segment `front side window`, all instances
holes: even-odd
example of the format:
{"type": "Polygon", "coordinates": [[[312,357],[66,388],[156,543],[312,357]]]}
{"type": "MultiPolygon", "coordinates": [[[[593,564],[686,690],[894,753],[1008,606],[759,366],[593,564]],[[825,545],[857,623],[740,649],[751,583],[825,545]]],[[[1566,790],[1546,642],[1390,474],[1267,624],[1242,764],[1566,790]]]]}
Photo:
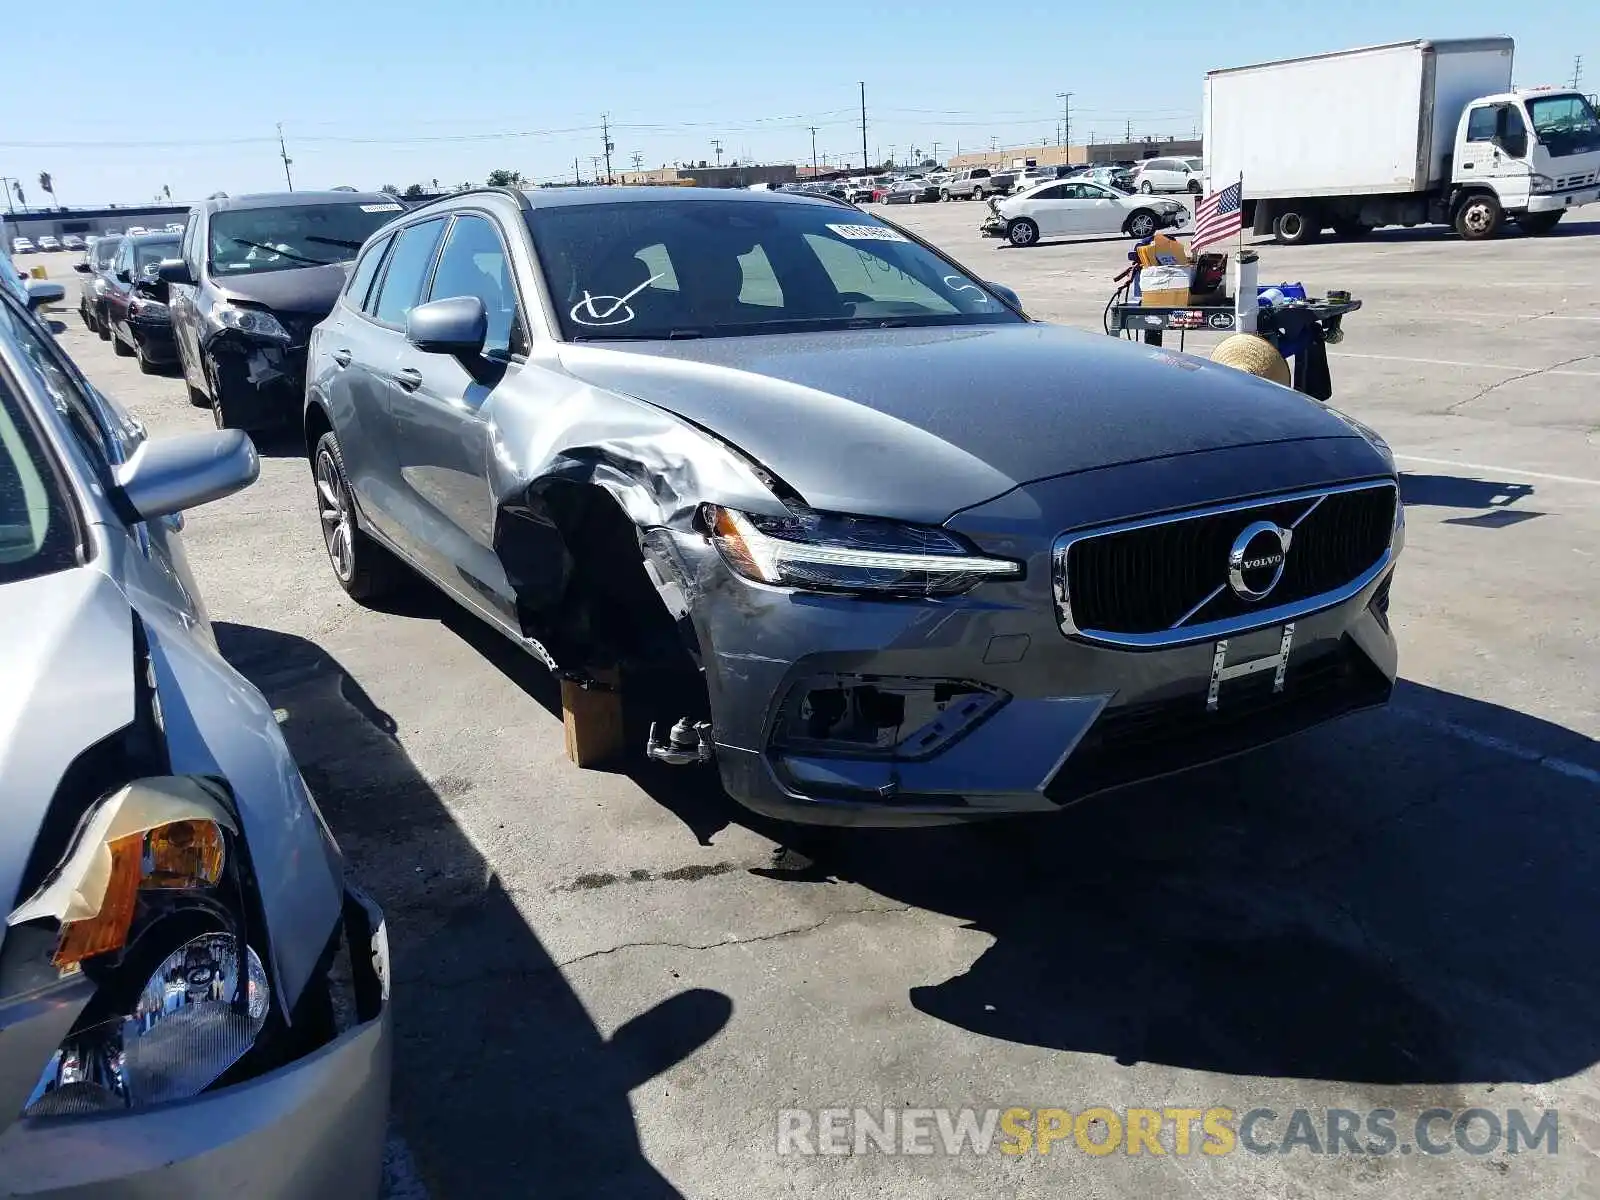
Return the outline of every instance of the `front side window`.
{"type": "Polygon", "coordinates": [[[1554,158],[1600,150],[1600,120],[1586,99],[1576,94],[1533,98],[1526,102],[1534,133],[1554,158]]]}
{"type": "Polygon", "coordinates": [[[505,354],[509,352],[517,314],[516,292],[511,277],[511,266],[502,240],[490,221],[480,215],[457,216],[451,226],[441,253],[429,294],[430,300],[462,296],[477,297],[484,305],[487,318],[486,354],[505,354]]]}
{"type": "Polygon", "coordinates": [[[395,245],[384,274],[374,312],[375,319],[390,325],[403,326],[410,309],[419,303],[436,244],[444,226],[444,218],[436,218],[401,230],[395,237],[395,245]]]}
{"type": "Polygon", "coordinates": [[[104,238],[96,243],[93,256],[94,267],[98,270],[107,270],[115,260],[122,244],[120,238],[104,238]]]}
{"type": "Polygon", "coordinates": [[[80,561],[80,546],[72,508],[58,474],[53,470],[20,398],[0,375],[0,586],[71,568],[80,561]]]}
{"type": "Polygon", "coordinates": [[[20,348],[23,365],[44,393],[48,395],[74,436],[90,465],[108,486],[111,481],[111,463],[121,457],[120,450],[112,448],[117,436],[104,427],[87,392],[87,383],[76,376],[58,355],[57,347],[5,303],[0,302],[0,338],[5,338],[20,348]]]}
{"type": "Polygon", "coordinates": [[[1023,320],[959,267],[872,217],[823,204],[694,199],[550,206],[529,213],[529,224],[564,338],[579,340],[738,335],[906,325],[1007,323],[1023,320]]]}
{"type": "Polygon", "coordinates": [[[374,232],[404,210],[398,202],[343,202],[246,209],[225,209],[212,215],[209,232],[208,262],[211,273],[220,276],[260,273],[349,261],[374,232]]]}
{"type": "Polygon", "coordinates": [[[1495,116],[1496,108],[1484,106],[1472,110],[1468,119],[1467,138],[1468,142],[1490,142],[1495,134],[1496,121],[1495,116]]]}

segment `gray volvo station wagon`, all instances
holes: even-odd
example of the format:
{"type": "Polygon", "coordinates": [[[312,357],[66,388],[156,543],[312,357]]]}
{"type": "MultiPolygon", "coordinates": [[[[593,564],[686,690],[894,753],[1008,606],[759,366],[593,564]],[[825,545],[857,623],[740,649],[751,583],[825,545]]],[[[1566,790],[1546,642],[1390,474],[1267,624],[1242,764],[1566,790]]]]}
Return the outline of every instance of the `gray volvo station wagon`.
{"type": "Polygon", "coordinates": [[[715,762],[729,794],[759,812],[806,822],[914,824],[1041,810],[1240,752],[1389,698],[1397,663],[1386,607],[1404,527],[1393,457],[1376,433],[1303,395],[1220,365],[1029,320],[1008,289],[983,281],[903,229],[825,198],[776,193],[610,188],[465,192],[405,214],[367,242],[332,313],[311,336],[304,426],[330,560],[343,588],[365,600],[396,584],[402,562],[561,673],[589,680],[619,668],[625,696],[659,721],[645,749],[664,762],[715,762]]]}

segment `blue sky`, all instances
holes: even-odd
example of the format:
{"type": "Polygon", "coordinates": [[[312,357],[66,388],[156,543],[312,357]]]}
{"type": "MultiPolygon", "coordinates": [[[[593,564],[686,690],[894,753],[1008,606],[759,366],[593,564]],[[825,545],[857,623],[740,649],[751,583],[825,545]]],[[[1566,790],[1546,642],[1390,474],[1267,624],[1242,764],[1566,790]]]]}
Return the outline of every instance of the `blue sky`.
{"type": "Polygon", "coordinates": [[[736,2],[732,0],[542,0],[520,4],[497,0],[258,0],[254,3],[80,0],[46,21],[47,6],[23,1],[6,34],[6,120],[0,128],[0,175],[21,176],[32,203],[40,170],[52,171],[62,203],[142,202],[168,185],[177,199],[282,187],[275,124],[284,126],[297,187],[480,181],[499,166],[537,178],[590,174],[603,112],[613,123],[613,168],[714,157],[712,139],[722,140],[724,160],[809,161],[813,123],[820,153],[860,160],[857,80],[867,81],[869,151],[988,146],[1054,140],[1064,90],[1072,92],[1074,138],[1119,136],[1130,120],[1135,131],[1187,136],[1196,124],[1205,69],[1407,38],[1510,34],[1516,38],[1518,84],[1565,83],[1575,54],[1586,56],[1584,91],[1600,91],[1600,5],[1567,0],[1522,8],[1478,0],[1349,0],[1320,8],[1225,1],[1193,6],[1046,0],[736,2]]]}

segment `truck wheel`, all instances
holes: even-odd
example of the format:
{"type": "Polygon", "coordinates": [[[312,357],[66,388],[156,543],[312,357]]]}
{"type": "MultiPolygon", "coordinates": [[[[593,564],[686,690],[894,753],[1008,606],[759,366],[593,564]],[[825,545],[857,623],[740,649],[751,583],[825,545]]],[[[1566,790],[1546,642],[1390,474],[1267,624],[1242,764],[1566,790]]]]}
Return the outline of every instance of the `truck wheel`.
{"type": "Polygon", "coordinates": [[[1465,240],[1483,240],[1493,237],[1498,231],[1503,221],[1503,212],[1496,197],[1488,193],[1474,193],[1466,198],[1457,209],[1454,225],[1459,235],[1465,240]]]}
{"type": "Polygon", "coordinates": [[[1137,240],[1141,240],[1152,235],[1156,229],[1156,217],[1148,210],[1140,209],[1129,217],[1126,228],[1128,233],[1137,240]]]}
{"type": "Polygon", "coordinates": [[[1336,221],[1333,226],[1335,232],[1339,237],[1349,239],[1357,239],[1365,237],[1371,233],[1374,227],[1357,221],[1336,221]]]}
{"type": "Polygon", "coordinates": [[[1039,228],[1033,220],[1026,218],[1019,218],[1011,222],[1006,232],[1007,239],[1012,246],[1019,247],[1026,247],[1036,245],[1039,237],[1039,228]]]}
{"type": "Polygon", "coordinates": [[[950,191],[947,189],[941,189],[940,196],[941,201],[946,202],[950,202],[952,198],[950,191]]]}
{"type": "Polygon", "coordinates": [[[981,187],[975,187],[971,193],[971,199],[981,202],[985,196],[985,190],[981,187]]]}
{"type": "Polygon", "coordinates": [[[1282,245],[1304,245],[1315,241],[1320,237],[1321,227],[1316,218],[1307,211],[1292,209],[1279,214],[1273,222],[1273,232],[1275,240],[1282,245]]]}
{"type": "Polygon", "coordinates": [[[1516,221],[1519,228],[1532,235],[1542,235],[1551,232],[1558,224],[1564,215],[1562,211],[1541,213],[1526,213],[1517,217],[1516,221]]]}

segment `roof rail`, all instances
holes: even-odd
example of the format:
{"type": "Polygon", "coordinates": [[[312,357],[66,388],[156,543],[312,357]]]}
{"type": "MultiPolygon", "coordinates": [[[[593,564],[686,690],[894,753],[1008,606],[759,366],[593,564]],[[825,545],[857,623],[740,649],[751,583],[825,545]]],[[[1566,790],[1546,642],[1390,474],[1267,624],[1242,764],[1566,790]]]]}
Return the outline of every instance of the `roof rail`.
{"type": "Polygon", "coordinates": [[[520,189],[507,186],[486,186],[476,187],[435,197],[416,205],[412,212],[422,211],[434,205],[457,199],[463,196],[489,193],[501,195],[515,200],[524,212],[531,211],[532,206],[526,194],[520,189]]]}

